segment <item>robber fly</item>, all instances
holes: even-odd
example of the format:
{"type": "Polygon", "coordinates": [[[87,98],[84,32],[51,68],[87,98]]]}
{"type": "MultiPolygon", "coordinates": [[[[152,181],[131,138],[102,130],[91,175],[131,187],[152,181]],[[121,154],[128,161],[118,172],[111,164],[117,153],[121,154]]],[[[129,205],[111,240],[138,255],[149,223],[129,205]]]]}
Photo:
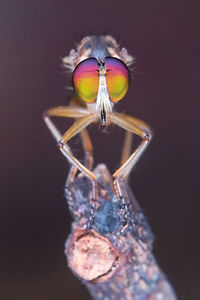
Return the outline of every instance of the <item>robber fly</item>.
{"type": "Polygon", "coordinates": [[[150,127],[144,122],[127,114],[115,112],[114,107],[117,102],[124,98],[128,90],[130,83],[130,72],[129,67],[133,62],[133,58],[125,48],[120,48],[114,37],[107,35],[103,36],[88,36],[82,39],[76,49],[72,49],[68,56],[64,57],[63,61],[66,67],[72,71],[72,77],[73,87],[75,94],[80,101],[78,104],[72,100],[70,106],[60,106],[48,109],[44,114],[44,120],[47,126],[57,141],[60,150],[72,166],[71,173],[75,174],[77,170],[90,179],[92,183],[92,194],[93,204],[91,210],[93,216],[98,193],[96,175],[92,172],[93,158],[92,154],[93,152],[92,144],[86,128],[90,123],[100,122],[102,126],[108,126],[113,123],[124,129],[126,132],[120,168],[116,170],[112,176],[116,195],[123,200],[123,186],[122,182],[126,181],[130,172],[147,147],[152,137],[152,133],[150,127]],[[80,134],[85,154],[85,163],[83,164],[74,156],[68,145],[69,140],[77,134],[80,134]],[[73,118],[77,120],[73,124],[62,136],[50,118],[54,116],[58,117],[73,118]],[[131,155],[131,141],[132,133],[142,137],[142,141],[134,152],[131,155]]]}

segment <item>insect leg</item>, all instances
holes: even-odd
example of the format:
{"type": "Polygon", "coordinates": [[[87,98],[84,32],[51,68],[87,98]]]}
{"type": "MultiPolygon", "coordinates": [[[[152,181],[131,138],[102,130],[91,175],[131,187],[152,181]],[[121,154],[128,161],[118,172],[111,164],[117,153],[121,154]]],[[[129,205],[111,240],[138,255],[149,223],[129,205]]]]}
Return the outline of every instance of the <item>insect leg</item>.
{"type": "MultiPolygon", "coordinates": [[[[97,188],[96,175],[92,172],[86,167],[78,160],[74,157],[67,143],[72,137],[79,133],[86,128],[89,124],[95,120],[95,115],[91,114],[84,115],[84,117],[80,118],[81,113],[77,110],[74,111],[70,108],[69,111],[67,107],[65,109],[65,113],[63,113],[62,109],[58,108],[58,112],[55,107],[46,112],[44,116],[44,120],[47,126],[57,141],[61,152],[73,166],[83,173],[87,177],[91,180],[92,186],[92,199],[90,219],[89,224],[90,222],[90,227],[92,223],[94,218],[95,206],[95,202],[97,199],[97,192],[98,192],[97,188]],[[62,137],[60,133],[48,115],[68,117],[68,111],[69,113],[69,117],[75,117],[79,118],[65,133],[62,137]]],[[[74,174],[75,170],[71,173],[74,174]]]]}
{"type": "MultiPolygon", "coordinates": [[[[85,154],[85,160],[84,165],[90,170],[92,169],[93,163],[93,148],[92,143],[89,136],[87,129],[83,129],[80,133],[81,138],[83,147],[85,154]]],[[[70,187],[73,182],[77,172],[77,168],[73,165],[72,165],[69,172],[66,182],[65,187],[65,193],[67,194],[70,189],[70,187]]],[[[60,137],[59,141],[61,139],[61,135],[60,137]]],[[[71,204],[69,203],[68,203],[69,205],[71,204]]]]}
{"type": "Polygon", "coordinates": [[[131,116],[124,114],[117,113],[113,113],[110,117],[111,121],[112,122],[125,130],[140,136],[143,140],[138,147],[129,157],[118,170],[117,169],[113,175],[114,178],[121,178],[125,179],[141,156],[146,149],[152,137],[152,132],[148,125],[144,122],[131,116]]]}
{"type": "MultiPolygon", "coordinates": [[[[124,205],[127,212],[127,220],[129,215],[128,211],[128,207],[125,200],[123,186],[126,182],[129,174],[134,166],[142,155],[146,149],[152,137],[152,132],[148,125],[144,122],[131,116],[124,114],[117,113],[113,113],[110,117],[111,122],[117,125],[125,130],[140,136],[143,140],[134,152],[128,157],[128,153],[130,148],[130,143],[128,135],[127,138],[128,152],[124,151],[123,159],[127,158],[123,163],[120,168],[115,171],[113,175],[114,181],[114,186],[117,194],[122,200],[123,205],[124,205]]],[[[125,143],[126,146],[126,140],[125,143]]]]}
{"type": "MultiPolygon", "coordinates": [[[[84,116],[88,116],[89,114],[87,110],[81,107],[76,107],[73,106],[69,107],[57,107],[49,109],[45,115],[52,116],[71,117],[75,118],[79,118],[84,116]]],[[[91,169],[93,164],[93,149],[91,141],[89,137],[89,135],[86,129],[83,129],[83,130],[79,132],[81,137],[83,147],[85,154],[85,166],[89,169],[91,169]]],[[[58,141],[59,145],[63,143],[65,144],[65,135],[58,141]]],[[[72,126],[71,129],[65,134],[67,134],[66,138],[68,138],[68,134],[73,130],[72,126]]],[[[82,124],[82,121],[80,121],[80,124],[82,124]]],[[[81,130],[81,126],[79,129],[81,130]]]]}
{"type": "Polygon", "coordinates": [[[76,118],[80,118],[84,116],[89,114],[88,110],[82,107],[68,106],[56,106],[58,107],[53,107],[47,110],[44,114],[44,118],[47,117],[54,116],[59,117],[76,118]]]}
{"type": "Polygon", "coordinates": [[[77,159],[74,157],[75,160],[72,159],[73,156],[71,150],[67,144],[66,144],[68,140],[78,133],[91,122],[93,121],[93,117],[91,117],[86,109],[77,107],[64,107],[60,106],[62,107],[57,107],[51,108],[44,113],[44,121],[58,143],[61,151],[67,158],[71,163],[71,164],[75,166],[88,177],[92,177],[90,176],[86,167],[84,167],[79,161],[77,164],[77,159]],[[63,137],[61,134],[52,121],[51,122],[50,116],[66,117],[73,118],[79,118],[78,123],[79,124],[75,123],[66,132],[63,137]],[[86,120],[86,123],[83,121],[86,120]]]}
{"type": "Polygon", "coordinates": [[[93,148],[91,140],[88,133],[87,129],[83,129],[80,133],[81,138],[83,147],[85,154],[85,160],[84,165],[90,170],[92,169],[93,165],[93,148]]]}
{"type": "Polygon", "coordinates": [[[132,134],[130,131],[126,131],[125,134],[125,135],[122,151],[121,160],[121,165],[120,163],[121,167],[129,157],[131,153],[131,147],[133,135],[132,134]]]}

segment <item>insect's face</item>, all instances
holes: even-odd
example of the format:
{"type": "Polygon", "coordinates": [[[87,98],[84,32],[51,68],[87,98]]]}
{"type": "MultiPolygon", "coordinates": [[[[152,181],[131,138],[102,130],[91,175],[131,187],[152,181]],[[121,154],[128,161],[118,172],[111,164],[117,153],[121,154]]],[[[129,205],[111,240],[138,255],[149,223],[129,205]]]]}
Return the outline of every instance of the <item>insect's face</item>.
{"type": "Polygon", "coordinates": [[[105,59],[98,61],[95,57],[91,57],[80,62],[76,67],[73,73],[73,83],[74,89],[79,98],[86,103],[92,103],[96,102],[96,108],[101,114],[103,123],[105,123],[105,119],[106,113],[112,110],[112,104],[121,100],[126,94],[128,90],[130,81],[130,77],[128,68],[120,59],[112,57],[106,57],[105,59]]]}

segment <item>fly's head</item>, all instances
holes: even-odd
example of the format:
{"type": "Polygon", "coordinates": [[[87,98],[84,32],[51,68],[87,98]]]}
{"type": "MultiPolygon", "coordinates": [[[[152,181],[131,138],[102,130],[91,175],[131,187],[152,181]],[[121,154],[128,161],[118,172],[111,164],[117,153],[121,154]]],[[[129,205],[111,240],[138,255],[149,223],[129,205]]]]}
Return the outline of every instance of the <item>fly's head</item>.
{"type": "Polygon", "coordinates": [[[109,119],[109,115],[112,111],[114,104],[124,98],[128,90],[130,82],[130,73],[128,67],[133,61],[133,57],[129,55],[125,48],[120,49],[118,44],[113,37],[107,35],[105,36],[88,36],[82,39],[76,50],[72,49],[69,55],[63,59],[63,61],[67,67],[71,69],[73,73],[72,78],[74,90],[78,97],[80,99],[85,102],[89,110],[96,112],[97,116],[101,119],[101,123],[105,125],[109,119]]]}

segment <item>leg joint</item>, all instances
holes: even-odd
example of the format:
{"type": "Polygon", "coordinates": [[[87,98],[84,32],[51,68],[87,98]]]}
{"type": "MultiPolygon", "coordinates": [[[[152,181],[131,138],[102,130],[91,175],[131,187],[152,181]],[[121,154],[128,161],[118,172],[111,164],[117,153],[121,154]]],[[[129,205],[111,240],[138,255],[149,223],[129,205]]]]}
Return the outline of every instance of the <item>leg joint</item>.
{"type": "Polygon", "coordinates": [[[63,149],[64,145],[62,141],[60,141],[62,140],[58,141],[57,146],[60,148],[58,149],[63,149]]]}
{"type": "Polygon", "coordinates": [[[150,142],[151,138],[152,140],[153,134],[150,130],[149,132],[146,132],[143,138],[144,140],[150,142]]]}

